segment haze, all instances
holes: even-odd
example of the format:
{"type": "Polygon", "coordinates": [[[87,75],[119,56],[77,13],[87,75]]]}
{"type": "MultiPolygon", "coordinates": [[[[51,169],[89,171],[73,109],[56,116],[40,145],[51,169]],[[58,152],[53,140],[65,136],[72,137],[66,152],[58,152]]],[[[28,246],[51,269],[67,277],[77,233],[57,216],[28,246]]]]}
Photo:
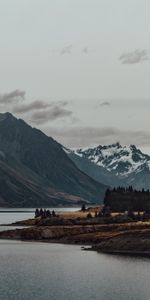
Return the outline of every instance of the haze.
{"type": "Polygon", "coordinates": [[[107,144],[118,141],[124,144],[135,144],[146,152],[150,153],[149,113],[150,109],[149,89],[150,67],[150,33],[149,20],[150,2],[146,0],[54,0],[12,0],[0,0],[0,31],[1,41],[0,64],[0,108],[1,112],[9,111],[52,136],[62,143],[70,147],[86,147],[99,144],[107,144]]]}

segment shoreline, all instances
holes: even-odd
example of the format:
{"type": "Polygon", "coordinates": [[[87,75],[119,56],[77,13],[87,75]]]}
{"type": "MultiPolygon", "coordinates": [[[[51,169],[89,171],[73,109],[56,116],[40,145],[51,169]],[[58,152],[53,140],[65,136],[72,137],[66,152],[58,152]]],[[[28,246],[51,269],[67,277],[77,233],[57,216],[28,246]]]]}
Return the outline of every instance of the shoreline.
{"type": "Polygon", "coordinates": [[[138,257],[146,257],[150,258],[150,250],[148,251],[143,251],[131,250],[133,251],[129,250],[112,250],[114,251],[110,250],[102,250],[101,248],[101,250],[94,246],[91,246],[91,248],[86,250],[93,251],[98,251],[96,252],[108,255],[121,256],[138,257]]]}
{"type": "Polygon", "coordinates": [[[47,219],[39,218],[30,219],[17,222],[10,224],[0,226],[7,226],[7,230],[0,231],[0,239],[11,240],[15,240],[37,242],[67,244],[74,245],[78,245],[82,247],[82,250],[89,251],[96,251],[102,253],[114,255],[120,255],[137,256],[150,257],[150,221],[142,221],[122,223],[113,223],[111,224],[101,223],[101,219],[97,219],[93,217],[89,219],[86,217],[85,213],[77,212],[68,212],[55,217],[47,219]],[[15,226],[17,228],[10,228],[15,226]]]}
{"type": "Polygon", "coordinates": [[[124,250],[113,250],[115,251],[109,250],[100,250],[94,246],[93,245],[89,245],[89,243],[83,243],[65,240],[51,239],[53,240],[45,239],[41,239],[37,240],[33,239],[27,240],[29,239],[12,238],[6,237],[4,238],[0,238],[0,240],[16,241],[32,243],[41,243],[56,244],[69,245],[80,246],[82,251],[95,251],[102,254],[118,256],[122,256],[137,257],[145,257],[150,258],[150,251],[138,251],[132,250],[134,251],[124,250]]]}

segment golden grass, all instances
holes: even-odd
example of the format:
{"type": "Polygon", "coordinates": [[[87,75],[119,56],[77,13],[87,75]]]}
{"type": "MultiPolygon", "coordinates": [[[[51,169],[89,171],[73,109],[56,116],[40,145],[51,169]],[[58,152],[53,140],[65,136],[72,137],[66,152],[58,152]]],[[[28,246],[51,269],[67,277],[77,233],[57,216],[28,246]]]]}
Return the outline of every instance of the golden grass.
{"type": "MultiPolygon", "coordinates": [[[[89,215],[89,210],[88,212],[77,211],[75,212],[66,212],[58,213],[59,217],[60,217],[67,220],[68,219],[72,219],[83,218],[87,218],[88,213],[89,215]]],[[[95,212],[90,212],[93,218],[95,216],[95,212]]]]}

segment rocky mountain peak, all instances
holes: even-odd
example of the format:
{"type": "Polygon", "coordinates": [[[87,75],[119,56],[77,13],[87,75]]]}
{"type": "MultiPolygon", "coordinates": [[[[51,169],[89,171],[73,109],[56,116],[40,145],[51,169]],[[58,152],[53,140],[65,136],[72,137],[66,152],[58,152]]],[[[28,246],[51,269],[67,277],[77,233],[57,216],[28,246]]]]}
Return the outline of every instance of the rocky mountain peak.
{"type": "Polygon", "coordinates": [[[117,176],[121,175],[122,176],[127,176],[127,174],[137,171],[138,172],[140,167],[146,164],[148,169],[150,165],[150,156],[141,152],[142,151],[135,146],[136,145],[124,146],[120,145],[118,142],[113,144],[107,145],[98,145],[97,147],[91,148],[85,150],[79,149],[78,149],[74,152],[81,157],[88,159],[97,165],[100,166],[104,167],[106,170],[115,172],[117,176]]]}
{"type": "Polygon", "coordinates": [[[16,119],[10,112],[5,112],[7,113],[0,113],[0,122],[5,120],[9,120],[16,119]]]}

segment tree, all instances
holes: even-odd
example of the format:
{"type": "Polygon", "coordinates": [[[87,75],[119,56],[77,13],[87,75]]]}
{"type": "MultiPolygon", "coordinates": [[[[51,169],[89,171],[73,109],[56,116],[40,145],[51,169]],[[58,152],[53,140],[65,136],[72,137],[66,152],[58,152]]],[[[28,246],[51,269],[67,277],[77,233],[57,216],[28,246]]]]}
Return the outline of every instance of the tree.
{"type": "Polygon", "coordinates": [[[128,210],[128,214],[127,214],[129,218],[134,219],[134,211],[133,213],[132,209],[129,208],[128,210]]]}
{"type": "Polygon", "coordinates": [[[40,212],[38,208],[35,210],[35,218],[39,217],[40,216],[40,212]]]}
{"type": "Polygon", "coordinates": [[[43,216],[45,219],[47,215],[46,209],[44,209],[43,216]]]}
{"type": "Polygon", "coordinates": [[[110,215],[110,206],[106,205],[103,205],[105,206],[101,209],[103,210],[101,211],[103,216],[109,217],[110,215]]]}
{"type": "Polygon", "coordinates": [[[52,214],[52,216],[55,217],[56,215],[55,211],[53,209],[52,214]]]}
{"type": "Polygon", "coordinates": [[[87,211],[86,210],[85,204],[83,204],[81,210],[83,212],[87,211]]]}
{"type": "Polygon", "coordinates": [[[40,211],[39,215],[40,213],[40,217],[43,217],[43,209],[41,207],[40,211]]]}
{"type": "Polygon", "coordinates": [[[98,216],[97,210],[95,213],[95,218],[99,217],[98,216]]]}
{"type": "Polygon", "coordinates": [[[46,215],[47,218],[50,218],[51,217],[51,213],[50,210],[47,210],[46,215]]]}
{"type": "Polygon", "coordinates": [[[92,217],[91,213],[88,213],[87,216],[87,218],[92,218],[92,217]]]}

